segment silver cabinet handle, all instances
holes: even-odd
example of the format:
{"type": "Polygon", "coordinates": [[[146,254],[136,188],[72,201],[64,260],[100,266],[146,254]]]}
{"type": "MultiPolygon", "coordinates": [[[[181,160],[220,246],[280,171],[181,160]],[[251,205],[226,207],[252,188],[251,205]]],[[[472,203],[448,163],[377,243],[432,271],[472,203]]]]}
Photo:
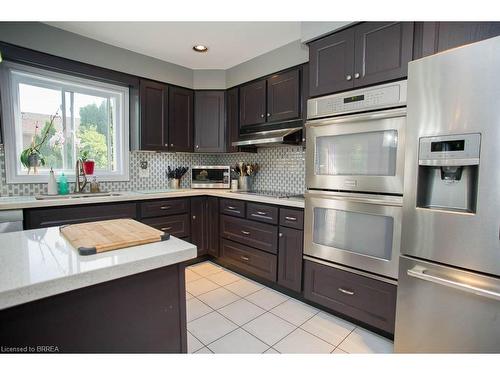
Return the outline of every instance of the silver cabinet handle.
{"type": "Polygon", "coordinates": [[[172,143],[169,145],[172,147],[175,145],[172,143]]]}
{"type": "Polygon", "coordinates": [[[263,118],[264,118],[264,114],[261,114],[260,117],[263,118]]]}
{"type": "Polygon", "coordinates": [[[167,142],[166,144],[164,144],[165,147],[169,147],[168,146],[167,142]]]}
{"type": "Polygon", "coordinates": [[[260,215],[267,215],[267,213],[266,212],[258,211],[257,210],[257,214],[260,215]]]}
{"type": "Polygon", "coordinates": [[[346,74],[346,80],[349,81],[353,78],[352,77],[349,73],[347,76],[346,74]]]}
{"type": "Polygon", "coordinates": [[[198,149],[199,147],[199,145],[194,146],[198,149]]]}
{"type": "Polygon", "coordinates": [[[256,217],[268,219],[272,219],[272,217],[266,216],[265,215],[267,214],[252,213],[251,216],[256,217]]]}
{"type": "Polygon", "coordinates": [[[279,237],[283,237],[283,233],[279,233],[279,237]]]}
{"type": "Polygon", "coordinates": [[[160,208],[161,210],[165,210],[171,208],[171,206],[167,205],[165,206],[161,206],[160,208]]]}
{"type": "Polygon", "coordinates": [[[245,261],[249,261],[249,258],[245,256],[241,256],[240,258],[245,261]]]}
{"type": "Polygon", "coordinates": [[[231,210],[235,210],[237,208],[233,206],[227,206],[227,209],[231,210]]]}
{"type": "Polygon", "coordinates": [[[449,287],[488,298],[500,301],[500,293],[485,289],[473,286],[463,283],[451,280],[436,276],[430,275],[425,268],[418,266],[413,267],[415,268],[407,270],[408,276],[449,287]]]}
{"type": "Polygon", "coordinates": [[[297,221],[297,218],[295,217],[285,216],[285,219],[289,221],[297,221]]]}
{"type": "Polygon", "coordinates": [[[250,232],[242,230],[241,229],[241,233],[245,235],[249,235],[250,233],[250,232]]]}
{"type": "Polygon", "coordinates": [[[355,292],[341,288],[338,288],[338,292],[339,291],[347,295],[350,295],[351,296],[355,294],[355,292]]]}
{"type": "Polygon", "coordinates": [[[355,73],[354,76],[355,79],[359,79],[360,78],[360,74],[359,73],[355,73]]]}
{"type": "Polygon", "coordinates": [[[159,229],[162,231],[167,231],[172,229],[172,227],[163,227],[159,229]]]}
{"type": "Polygon", "coordinates": [[[267,113],[267,117],[270,117],[272,115],[269,113],[267,113]]]}
{"type": "Polygon", "coordinates": [[[192,219],[195,220],[196,218],[195,214],[194,216],[193,214],[192,219]]]}

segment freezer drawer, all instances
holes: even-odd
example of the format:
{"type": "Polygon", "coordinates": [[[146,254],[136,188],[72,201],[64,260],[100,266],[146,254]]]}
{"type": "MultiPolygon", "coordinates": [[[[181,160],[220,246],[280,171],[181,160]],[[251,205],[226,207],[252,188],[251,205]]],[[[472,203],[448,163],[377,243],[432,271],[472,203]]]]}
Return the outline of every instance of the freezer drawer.
{"type": "Polygon", "coordinates": [[[400,261],[395,338],[395,351],[399,353],[500,353],[500,279],[473,273],[401,256],[400,261]]]}

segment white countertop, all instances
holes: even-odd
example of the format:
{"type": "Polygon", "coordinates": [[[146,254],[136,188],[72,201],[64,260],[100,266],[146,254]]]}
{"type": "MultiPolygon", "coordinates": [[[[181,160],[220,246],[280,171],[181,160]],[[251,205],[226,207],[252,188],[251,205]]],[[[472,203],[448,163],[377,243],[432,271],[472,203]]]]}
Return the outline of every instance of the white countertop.
{"type": "Polygon", "coordinates": [[[182,197],[206,195],[227,198],[244,200],[293,207],[304,208],[304,199],[299,197],[283,198],[276,198],[252,194],[232,192],[228,190],[212,189],[180,189],[176,190],[137,191],[117,192],[113,192],[121,194],[117,196],[78,198],[56,199],[37,200],[32,196],[0,197],[0,210],[5,210],[29,208],[87,204],[127,201],[182,197]]]}
{"type": "Polygon", "coordinates": [[[0,309],[6,308],[69,291],[150,270],[174,264],[195,258],[197,254],[196,246],[172,236],[166,241],[132,247],[86,256],[80,256],[77,251],[59,232],[59,227],[52,227],[47,229],[38,229],[0,234],[0,309]]]}

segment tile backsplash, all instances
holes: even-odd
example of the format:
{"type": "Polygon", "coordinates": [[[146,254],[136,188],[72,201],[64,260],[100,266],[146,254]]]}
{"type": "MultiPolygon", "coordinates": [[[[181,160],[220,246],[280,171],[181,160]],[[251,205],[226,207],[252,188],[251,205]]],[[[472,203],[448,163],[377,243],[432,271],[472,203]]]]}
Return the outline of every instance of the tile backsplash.
{"type": "MultiPolygon", "coordinates": [[[[287,146],[271,148],[259,148],[257,153],[214,154],[174,153],[130,152],[130,180],[121,182],[100,182],[101,190],[118,191],[149,190],[164,189],[168,187],[165,172],[167,166],[175,167],[179,166],[210,165],[236,165],[240,160],[247,163],[254,162],[260,164],[260,170],[254,181],[254,188],[261,190],[270,190],[298,194],[304,193],[305,187],[305,152],[301,146],[287,146]],[[149,168],[149,177],[139,177],[140,161],[147,161],[149,168]]],[[[47,184],[34,183],[18,184],[6,184],[5,159],[3,145],[0,145],[0,196],[34,195],[47,193],[47,184]]],[[[191,183],[191,174],[189,170],[181,182],[181,188],[189,188],[191,183]]],[[[72,183],[70,189],[74,189],[72,183]]]]}

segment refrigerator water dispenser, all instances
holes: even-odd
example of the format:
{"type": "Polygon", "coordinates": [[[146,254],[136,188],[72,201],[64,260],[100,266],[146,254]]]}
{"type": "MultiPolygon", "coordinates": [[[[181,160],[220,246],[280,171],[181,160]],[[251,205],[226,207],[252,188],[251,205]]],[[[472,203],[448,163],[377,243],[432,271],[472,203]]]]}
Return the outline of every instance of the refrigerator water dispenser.
{"type": "Polygon", "coordinates": [[[445,210],[457,212],[476,213],[480,142],[481,137],[479,133],[469,134],[453,135],[419,138],[419,162],[417,192],[417,207],[424,208],[445,210]]]}

